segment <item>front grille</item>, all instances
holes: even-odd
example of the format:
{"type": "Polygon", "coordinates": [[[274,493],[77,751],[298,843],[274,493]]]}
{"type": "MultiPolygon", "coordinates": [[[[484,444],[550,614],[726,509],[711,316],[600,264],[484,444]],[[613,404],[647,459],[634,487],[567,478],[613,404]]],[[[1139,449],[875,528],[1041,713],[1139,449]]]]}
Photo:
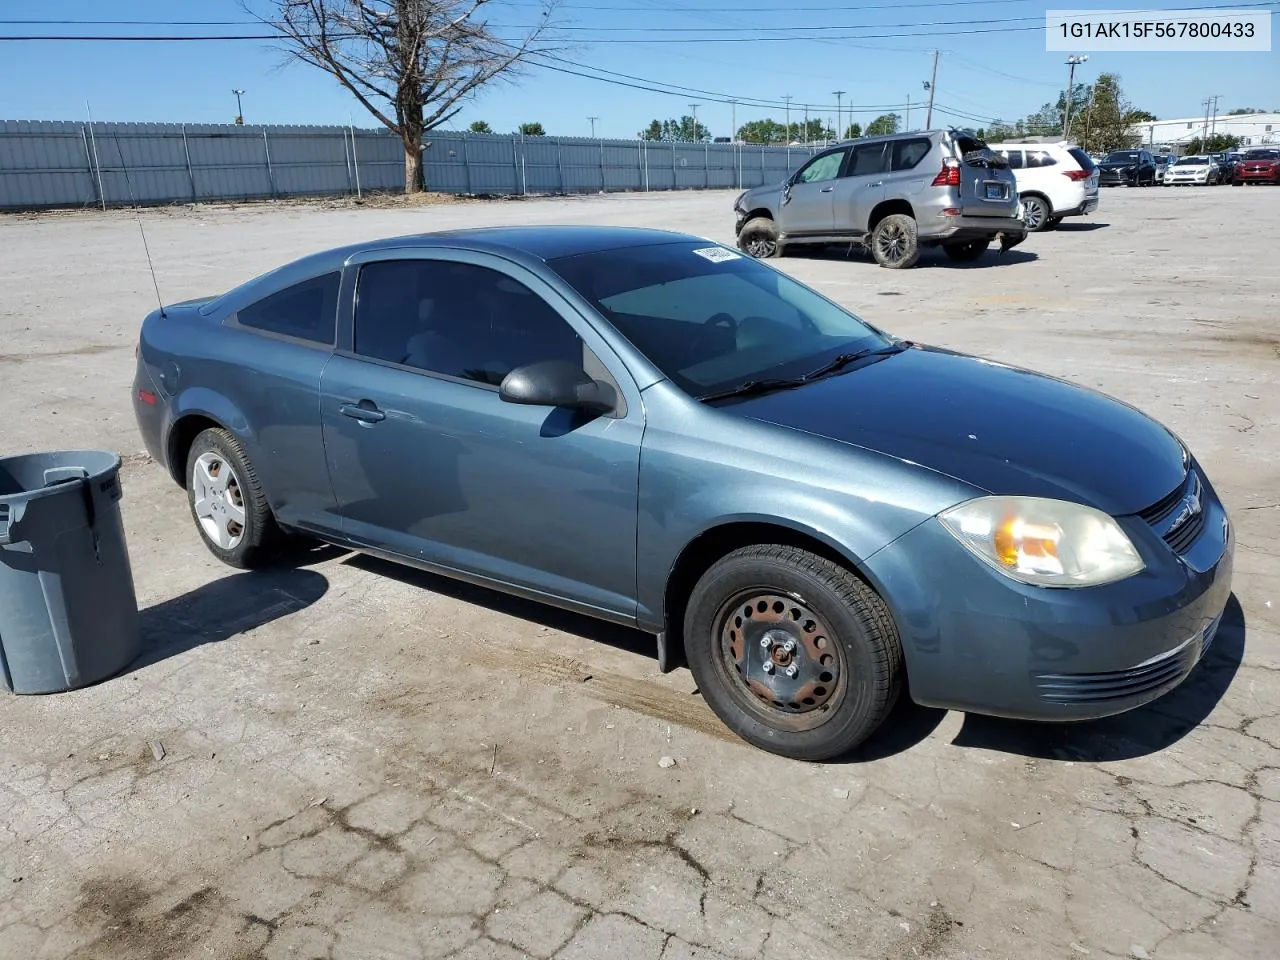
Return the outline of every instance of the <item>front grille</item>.
{"type": "Polygon", "coordinates": [[[1194,468],[1189,471],[1179,487],[1147,508],[1139,512],[1138,516],[1155,530],[1175,554],[1182,555],[1189,549],[1204,529],[1205,519],[1202,500],[1203,488],[1198,472],[1194,468]]]}
{"type": "Polygon", "coordinates": [[[1176,685],[1189,673],[1196,663],[1200,654],[1199,642],[1189,642],[1159,658],[1140,666],[1110,672],[1063,674],[1036,674],[1033,678],[1037,694],[1045,701],[1056,703],[1093,703],[1127,698],[1159,690],[1164,687],[1176,685]]]}

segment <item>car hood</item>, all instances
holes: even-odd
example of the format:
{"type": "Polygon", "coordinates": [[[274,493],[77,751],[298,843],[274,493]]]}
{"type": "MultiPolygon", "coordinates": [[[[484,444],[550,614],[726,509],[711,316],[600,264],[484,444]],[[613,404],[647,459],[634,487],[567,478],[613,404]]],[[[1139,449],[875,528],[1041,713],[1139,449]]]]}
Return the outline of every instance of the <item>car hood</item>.
{"type": "Polygon", "coordinates": [[[1170,431],[1133,407],[1096,392],[1048,376],[936,348],[915,347],[802,387],[751,397],[723,407],[725,411],[870,449],[941,472],[995,494],[1051,497],[1085,503],[1116,516],[1139,512],[1170,493],[1186,477],[1182,445],[1170,431]]]}
{"type": "Polygon", "coordinates": [[[1098,163],[1097,166],[1102,169],[1125,169],[1140,165],[1140,161],[1103,161],[1098,163]]]}
{"type": "Polygon", "coordinates": [[[766,184],[748,189],[741,194],[735,206],[740,211],[745,213],[753,209],[762,207],[772,209],[779,202],[784,186],[784,181],[779,181],[774,183],[766,184]]]}

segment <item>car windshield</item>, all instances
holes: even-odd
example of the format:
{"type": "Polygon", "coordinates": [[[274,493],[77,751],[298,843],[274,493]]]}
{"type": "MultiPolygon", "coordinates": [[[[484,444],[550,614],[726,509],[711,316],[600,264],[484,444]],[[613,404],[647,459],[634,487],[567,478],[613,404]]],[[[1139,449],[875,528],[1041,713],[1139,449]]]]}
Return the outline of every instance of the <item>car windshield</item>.
{"type": "Polygon", "coordinates": [[[887,346],[893,341],[852,314],[774,268],[712,242],[676,242],[587,253],[553,260],[547,265],[585,298],[666,376],[688,393],[698,398],[732,389],[751,380],[799,377],[844,354],[887,346]]]}
{"type": "Polygon", "coordinates": [[[1105,162],[1137,162],[1139,159],[1139,153],[1130,151],[1116,151],[1107,155],[1105,162]]]}
{"type": "Polygon", "coordinates": [[[1176,161],[1174,165],[1185,166],[1202,166],[1208,164],[1208,158],[1204,157],[1190,156],[1192,157],[1184,157],[1176,161]]]}
{"type": "Polygon", "coordinates": [[[1280,151],[1267,150],[1253,152],[1243,157],[1244,160],[1271,160],[1280,159],[1280,151]]]}

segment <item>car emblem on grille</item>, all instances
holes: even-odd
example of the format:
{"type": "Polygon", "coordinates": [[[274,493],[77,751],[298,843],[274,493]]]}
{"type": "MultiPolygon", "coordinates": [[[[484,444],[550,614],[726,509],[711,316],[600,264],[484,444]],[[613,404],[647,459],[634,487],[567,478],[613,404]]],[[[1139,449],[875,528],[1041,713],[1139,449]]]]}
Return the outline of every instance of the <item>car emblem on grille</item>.
{"type": "Polygon", "coordinates": [[[1193,477],[1193,484],[1191,489],[1180,502],[1175,515],[1165,534],[1166,538],[1200,513],[1202,508],[1200,497],[1201,489],[1198,477],[1193,477]]]}

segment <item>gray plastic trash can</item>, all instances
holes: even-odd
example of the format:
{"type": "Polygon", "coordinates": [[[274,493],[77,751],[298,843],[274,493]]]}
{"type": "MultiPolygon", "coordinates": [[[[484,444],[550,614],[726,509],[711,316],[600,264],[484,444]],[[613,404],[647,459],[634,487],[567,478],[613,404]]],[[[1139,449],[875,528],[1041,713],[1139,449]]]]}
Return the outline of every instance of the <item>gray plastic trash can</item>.
{"type": "Polygon", "coordinates": [[[135,592],[120,511],[120,456],[106,451],[65,451],[0,458],[0,677],[8,690],[23,694],[60,692],[91,684],[116,674],[136,658],[142,648],[135,592]]]}

